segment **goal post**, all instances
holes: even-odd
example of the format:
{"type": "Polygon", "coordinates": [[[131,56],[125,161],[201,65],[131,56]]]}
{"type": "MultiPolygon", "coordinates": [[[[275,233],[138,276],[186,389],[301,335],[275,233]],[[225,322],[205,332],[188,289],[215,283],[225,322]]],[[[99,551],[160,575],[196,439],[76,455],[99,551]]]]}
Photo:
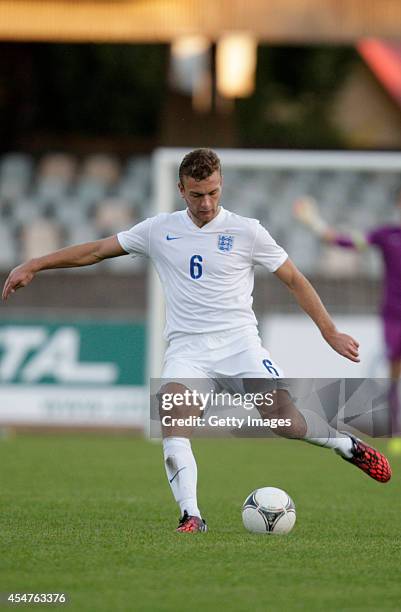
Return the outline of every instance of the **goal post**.
{"type": "MultiPolygon", "coordinates": [[[[401,186],[401,154],[397,153],[346,152],[311,151],[286,151],[230,149],[215,149],[222,162],[223,174],[225,169],[252,170],[276,172],[285,171],[318,171],[327,172],[334,171],[361,173],[365,172],[382,173],[391,173],[399,178],[401,186]]],[[[154,152],[152,165],[153,203],[152,216],[164,212],[173,212],[177,206],[177,193],[178,167],[183,157],[191,148],[160,148],[154,152]]],[[[148,316],[147,371],[148,377],[160,377],[165,346],[163,335],[165,320],[165,311],[163,291],[155,270],[152,265],[149,273],[148,294],[148,316]]],[[[246,201],[244,203],[243,215],[247,215],[246,201]]]]}

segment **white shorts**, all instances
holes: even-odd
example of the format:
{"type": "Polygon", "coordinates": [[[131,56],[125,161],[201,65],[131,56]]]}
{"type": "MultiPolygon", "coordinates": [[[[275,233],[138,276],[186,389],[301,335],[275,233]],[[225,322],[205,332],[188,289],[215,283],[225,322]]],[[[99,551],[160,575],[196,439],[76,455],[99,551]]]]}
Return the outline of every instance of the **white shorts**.
{"type": "MultiPolygon", "coordinates": [[[[255,327],[250,327],[237,331],[228,331],[215,334],[196,334],[178,338],[171,341],[166,351],[162,375],[163,383],[185,380],[196,380],[199,386],[199,379],[214,381],[220,386],[223,379],[224,387],[232,392],[244,392],[242,379],[254,378],[278,379],[284,377],[281,369],[271,358],[270,353],[261,345],[261,340],[255,327]]],[[[191,387],[191,383],[185,385],[191,387]]]]}

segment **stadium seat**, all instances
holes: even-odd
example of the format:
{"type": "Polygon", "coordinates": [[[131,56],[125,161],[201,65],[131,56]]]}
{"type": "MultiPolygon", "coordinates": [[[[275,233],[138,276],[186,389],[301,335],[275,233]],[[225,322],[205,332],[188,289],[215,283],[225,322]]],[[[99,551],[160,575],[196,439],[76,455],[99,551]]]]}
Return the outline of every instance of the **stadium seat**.
{"type": "Polygon", "coordinates": [[[0,223],[0,242],[1,246],[0,253],[0,270],[8,270],[16,264],[17,260],[17,242],[14,235],[10,228],[0,223]]]}
{"type": "Polygon", "coordinates": [[[106,186],[110,186],[117,182],[120,175],[120,164],[114,157],[107,155],[94,155],[89,157],[83,162],[82,173],[82,178],[90,181],[91,180],[102,183],[106,186]]]}
{"type": "Polygon", "coordinates": [[[11,153],[2,157],[0,161],[0,177],[13,176],[22,179],[30,179],[33,167],[33,160],[30,156],[18,153],[11,153]]]}
{"type": "Polygon", "coordinates": [[[31,223],[23,226],[21,235],[22,241],[22,258],[25,260],[40,256],[51,251],[57,250],[63,246],[60,227],[51,220],[37,219],[31,223]]]}
{"type": "Polygon", "coordinates": [[[33,198],[24,198],[15,203],[12,208],[12,219],[16,225],[28,224],[32,222],[36,219],[42,217],[42,210],[38,201],[33,198]]]}
{"type": "Polygon", "coordinates": [[[31,157],[21,154],[9,154],[0,159],[0,199],[3,201],[14,202],[25,195],[28,191],[31,179],[33,163],[31,157]]]}
{"type": "Polygon", "coordinates": [[[95,227],[99,234],[106,236],[114,234],[124,229],[129,229],[136,222],[138,222],[134,215],[133,209],[125,201],[118,198],[110,198],[98,203],[96,207],[95,218],[95,227]]]}
{"type": "Polygon", "coordinates": [[[49,154],[43,157],[39,164],[36,179],[36,189],[39,199],[45,202],[49,202],[56,201],[66,195],[68,191],[72,189],[74,179],[76,174],[77,162],[72,156],[60,153],[49,154]]]}

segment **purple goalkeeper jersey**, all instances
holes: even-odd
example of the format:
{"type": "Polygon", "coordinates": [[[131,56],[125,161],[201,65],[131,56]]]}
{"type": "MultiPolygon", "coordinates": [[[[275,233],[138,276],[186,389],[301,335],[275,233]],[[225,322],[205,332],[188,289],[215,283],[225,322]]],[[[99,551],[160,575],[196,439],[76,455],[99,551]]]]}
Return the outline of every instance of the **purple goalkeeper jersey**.
{"type": "MultiPolygon", "coordinates": [[[[401,318],[401,226],[393,225],[387,225],[368,232],[365,236],[366,241],[380,249],[383,257],[384,267],[384,275],[382,305],[381,311],[383,316],[401,318]]],[[[335,241],[337,245],[350,248],[356,248],[357,244],[349,237],[338,234],[335,241]]]]}

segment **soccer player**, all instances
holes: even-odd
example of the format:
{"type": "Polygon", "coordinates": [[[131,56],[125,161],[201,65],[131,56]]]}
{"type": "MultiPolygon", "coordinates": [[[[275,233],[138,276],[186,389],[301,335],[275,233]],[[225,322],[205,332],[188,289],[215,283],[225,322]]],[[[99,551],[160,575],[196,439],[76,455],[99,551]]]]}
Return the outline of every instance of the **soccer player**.
{"type": "MultiPolygon", "coordinates": [[[[340,247],[362,251],[371,246],[377,247],[381,251],[384,267],[384,276],[381,314],[386,355],[389,365],[389,376],[391,380],[389,392],[389,403],[392,435],[400,435],[400,400],[398,390],[401,374],[401,223],[384,225],[367,232],[351,232],[344,234],[338,232],[327,224],[320,214],[316,201],[309,197],[298,198],[294,205],[294,215],[308,227],[323,241],[340,247]]],[[[401,213],[401,192],[398,197],[397,206],[401,213]]]]}
{"type": "MultiPolygon", "coordinates": [[[[265,380],[280,379],[281,369],[273,362],[267,350],[262,347],[252,306],[254,266],[260,264],[276,275],[290,290],[301,307],[314,321],[326,342],[338,353],[354,362],[358,362],[358,343],[350,336],[338,331],[312,286],[258,221],[229,212],[220,205],[223,182],[219,157],[211,149],[197,149],[184,156],[179,169],[179,191],[186,205],[185,210],[159,214],[109,238],[66,248],[22,264],[10,273],[3,290],[3,300],[30,282],[40,270],[91,265],[108,258],[131,254],[146,255],[152,260],[159,274],[166,296],[166,338],[168,343],[162,375],[164,393],[174,394],[189,390],[181,381],[197,379],[215,380],[222,378],[248,392],[258,391],[265,380]]],[[[391,477],[391,469],[385,457],[352,435],[338,432],[310,411],[297,412],[284,388],[276,392],[287,416],[291,415],[292,425],[277,432],[290,437],[296,437],[320,446],[334,449],[341,457],[360,468],[376,480],[386,482],[391,477]]],[[[191,428],[163,427],[163,447],[166,472],[174,497],[180,508],[181,516],[177,531],[189,533],[207,531],[197,502],[197,468],[190,441],[191,428]]],[[[170,416],[177,417],[200,413],[197,404],[181,408],[176,401],[170,416]]],[[[268,415],[268,406],[260,411],[268,415]]]]}

